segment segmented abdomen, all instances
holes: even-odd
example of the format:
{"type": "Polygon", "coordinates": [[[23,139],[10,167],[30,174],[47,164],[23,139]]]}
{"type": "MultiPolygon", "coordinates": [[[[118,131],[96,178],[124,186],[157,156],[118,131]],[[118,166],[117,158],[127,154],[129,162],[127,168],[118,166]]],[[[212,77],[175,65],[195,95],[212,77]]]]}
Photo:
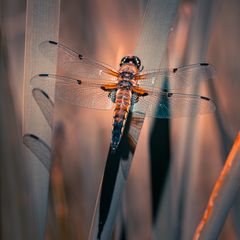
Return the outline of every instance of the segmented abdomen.
{"type": "Polygon", "coordinates": [[[115,107],[114,111],[113,122],[112,137],[111,146],[113,151],[117,150],[115,149],[117,148],[122,136],[125,124],[131,104],[132,93],[131,90],[123,89],[118,89],[116,93],[115,107]]]}

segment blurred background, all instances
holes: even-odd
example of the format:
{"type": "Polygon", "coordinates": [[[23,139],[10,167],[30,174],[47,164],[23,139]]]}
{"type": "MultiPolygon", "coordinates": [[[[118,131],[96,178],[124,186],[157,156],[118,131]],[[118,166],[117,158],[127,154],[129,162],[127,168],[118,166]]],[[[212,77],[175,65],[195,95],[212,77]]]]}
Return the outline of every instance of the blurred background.
{"type": "MultiPolygon", "coordinates": [[[[173,67],[200,62],[211,62],[217,71],[211,80],[196,85],[192,93],[209,96],[216,104],[217,108],[215,113],[191,119],[184,118],[167,120],[146,119],[142,129],[129,175],[113,236],[113,239],[191,239],[204,211],[214,184],[228,154],[239,129],[240,117],[238,96],[240,85],[238,78],[240,66],[239,52],[240,32],[238,24],[240,20],[240,2],[236,0],[200,1],[182,0],[178,4],[164,56],[160,59],[151,58],[160,61],[156,65],[173,67]]],[[[91,225],[97,196],[108,152],[111,135],[112,112],[77,108],[56,100],[54,104],[54,124],[56,128],[52,144],[51,137],[51,130],[43,118],[35,119],[28,107],[40,110],[36,107],[28,105],[26,95],[29,82],[26,78],[26,61],[24,57],[26,36],[26,29],[31,37],[30,24],[26,26],[26,10],[31,1],[2,0],[1,5],[0,33],[1,39],[0,119],[1,129],[0,141],[1,175],[1,229],[2,239],[87,239],[91,225]],[[53,149],[53,167],[50,173],[29,150],[23,147],[22,134],[31,133],[41,137],[47,145],[53,149]],[[50,184],[49,203],[47,195],[50,184]]],[[[58,1],[52,1],[52,13],[55,13],[56,25],[59,17],[59,34],[57,28],[55,36],[61,42],[82,54],[117,67],[122,56],[134,53],[141,37],[144,13],[149,3],[143,0],[123,1],[106,1],[94,0],[89,1],[61,0],[59,13],[53,6],[59,7],[58,1]]],[[[240,239],[239,204],[238,197],[221,231],[219,239],[240,239]]],[[[153,49],[158,47],[158,40],[152,44],[153,49]]],[[[32,15],[40,13],[36,7],[32,15]]],[[[42,32],[40,27],[34,32],[42,32]]],[[[41,65],[47,64],[42,60],[41,65]]]]}

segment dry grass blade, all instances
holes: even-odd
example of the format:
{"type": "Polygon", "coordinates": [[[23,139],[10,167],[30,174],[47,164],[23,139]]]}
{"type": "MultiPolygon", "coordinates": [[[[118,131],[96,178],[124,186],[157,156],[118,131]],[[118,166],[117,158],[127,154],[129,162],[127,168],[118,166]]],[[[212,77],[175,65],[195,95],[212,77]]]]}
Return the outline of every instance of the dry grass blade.
{"type": "Polygon", "coordinates": [[[196,230],[194,236],[193,240],[204,239],[217,239],[225,220],[228,213],[233,203],[240,185],[240,131],[237,136],[223,168],[211,194],[208,204],[201,221],[196,230]]]}

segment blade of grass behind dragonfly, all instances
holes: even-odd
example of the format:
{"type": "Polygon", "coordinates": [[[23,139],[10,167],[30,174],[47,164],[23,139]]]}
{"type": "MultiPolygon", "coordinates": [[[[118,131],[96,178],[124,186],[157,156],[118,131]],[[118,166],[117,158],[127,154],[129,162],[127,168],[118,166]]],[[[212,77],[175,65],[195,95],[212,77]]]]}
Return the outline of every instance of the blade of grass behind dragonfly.
{"type": "Polygon", "coordinates": [[[0,202],[0,218],[1,216],[0,233],[1,239],[10,239],[29,240],[34,239],[36,228],[37,230],[36,217],[28,210],[34,208],[34,206],[30,192],[28,173],[27,165],[22,152],[21,138],[17,124],[17,115],[15,112],[15,108],[11,90],[9,83],[10,82],[9,75],[10,64],[8,56],[6,41],[6,37],[4,29],[5,25],[3,21],[4,2],[1,2],[0,11],[0,57],[0,130],[0,184],[0,191],[1,195],[0,202]]]}
{"type": "MultiPolygon", "coordinates": [[[[31,1],[27,1],[26,20],[25,47],[24,70],[24,105],[23,134],[29,133],[33,134],[41,139],[49,146],[51,146],[51,136],[52,132],[37,105],[32,95],[32,90],[29,83],[33,76],[42,72],[46,72],[55,73],[56,68],[56,64],[46,64],[46,60],[39,50],[39,44],[43,41],[49,39],[58,39],[60,4],[60,0],[53,1],[41,0],[43,1],[33,0],[31,1]]],[[[37,219],[38,226],[35,232],[34,239],[44,239],[46,222],[49,177],[49,173],[45,169],[40,162],[34,160],[34,156],[28,151],[26,151],[26,156],[28,163],[28,168],[29,170],[28,175],[30,179],[31,187],[30,191],[32,195],[34,203],[34,208],[30,208],[34,213],[37,219]]],[[[55,90],[53,89],[49,89],[48,93],[55,90]]]]}
{"type": "MultiPolygon", "coordinates": [[[[167,183],[169,187],[166,189],[165,200],[166,205],[163,204],[160,209],[155,231],[154,230],[155,239],[163,233],[166,238],[173,239],[189,239],[191,238],[197,216],[197,210],[192,203],[193,203],[196,195],[197,195],[196,191],[194,171],[200,162],[201,156],[196,154],[196,149],[199,145],[200,140],[197,129],[199,129],[197,118],[188,118],[184,119],[177,119],[172,121],[172,127],[177,130],[177,136],[172,139],[173,161],[170,171],[169,180],[167,183]],[[164,221],[162,220],[172,222],[166,226],[164,224],[160,224],[164,221]],[[170,197],[172,201],[168,201],[170,197]]],[[[184,65],[196,62],[203,61],[206,57],[207,49],[209,42],[209,35],[211,28],[211,2],[207,1],[198,1],[196,4],[192,5],[191,24],[189,24],[189,32],[186,44],[186,50],[182,56],[182,62],[177,64],[184,65]]],[[[198,94],[200,86],[198,76],[190,76],[196,79],[195,84],[192,88],[192,94],[198,94]]]]}
{"type": "MultiPolygon", "coordinates": [[[[238,49],[239,35],[237,30],[240,17],[237,10],[240,6],[240,2],[237,1],[231,4],[222,0],[217,2],[214,1],[213,25],[214,33],[211,38],[212,45],[214,46],[208,55],[211,62],[213,62],[217,70],[217,80],[208,82],[208,86],[212,97],[215,101],[217,106],[215,117],[219,132],[219,137],[218,138],[221,142],[220,150],[222,155],[222,162],[224,162],[233,141],[235,133],[239,129],[240,116],[239,112],[238,90],[240,87],[238,70],[240,65],[239,61],[235,61],[236,50],[238,49]],[[229,40],[229,36],[231,36],[231,50],[225,53],[224,51],[219,52],[220,49],[224,50],[229,40]],[[222,89],[227,89],[229,90],[223,93],[222,89]],[[222,59],[229,59],[226,63],[222,59]],[[225,34],[227,30],[229,34],[225,34]],[[222,100],[226,98],[226,102],[222,100]],[[217,36],[224,36],[220,38],[217,36]],[[230,14],[232,18],[229,18],[230,14]]],[[[240,193],[239,191],[238,198],[232,209],[228,222],[233,222],[233,224],[224,224],[226,230],[228,225],[233,228],[230,231],[236,234],[237,238],[240,239],[240,193]]]]}
{"type": "MultiPolygon", "coordinates": [[[[171,149],[170,142],[170,119],[160,119],[156,118],[153,122],[151,131],[150,140],[149,145],[150,143],[150,171],[151,183],[152,215],[153,227],[155,223],[157,218],[159,206],[160,205],[164,187],[170,163],[170,147],[171,149]]],[[[162,89],[166,89],[168,82],[167,76],[165,76],[164,86],[162,86],[162,89]]],[[[159,101],[161,104],[161,97],[159,101]]],[[[155,110],[158,111],[158,109],[155,110]]]]}

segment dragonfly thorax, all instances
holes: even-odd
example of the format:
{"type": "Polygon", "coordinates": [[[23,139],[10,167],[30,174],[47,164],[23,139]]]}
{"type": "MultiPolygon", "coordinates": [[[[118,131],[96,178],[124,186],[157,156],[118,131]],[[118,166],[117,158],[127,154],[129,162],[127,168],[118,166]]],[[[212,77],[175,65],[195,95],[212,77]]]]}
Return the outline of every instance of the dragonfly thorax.
{"type": "Polygon", "coordinates": [[[130,90],[131,89],[133,85],[131,81],[125,80],[120,80],[118,83],[118,87],[122,89],[125,89],[130,90]]]}
{"type": "Polygon", "coordinates": [[[125,79],[133,79],[135,75],[134,72],[128,71],[124,71],[119,73],[120,78],[125,79]]]}

